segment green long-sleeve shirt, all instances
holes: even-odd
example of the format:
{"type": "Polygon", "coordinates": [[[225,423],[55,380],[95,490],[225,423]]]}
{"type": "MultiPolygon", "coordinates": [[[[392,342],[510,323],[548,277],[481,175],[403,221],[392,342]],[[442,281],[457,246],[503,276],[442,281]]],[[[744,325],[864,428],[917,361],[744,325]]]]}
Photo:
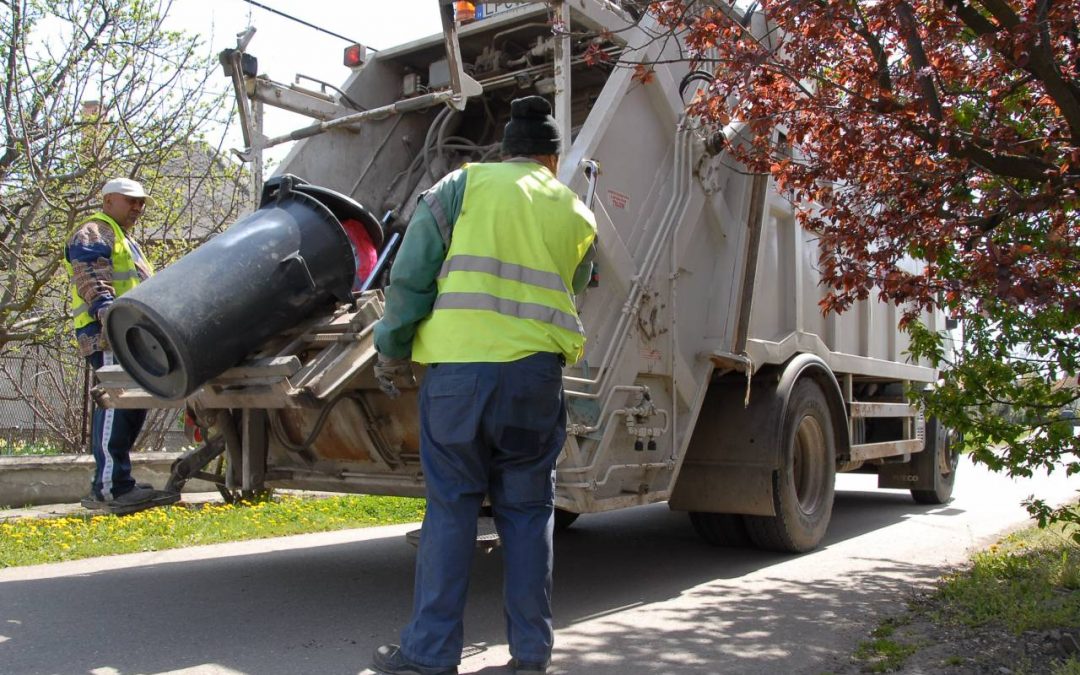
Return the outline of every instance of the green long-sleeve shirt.
{"type": "MultiPolygon", "coordinates": [[[[450,231],[460,214],[466,188],[467,168],[451,172],[430,189],[420,201],[410,221],[391,270],[383,317],[374,328],[374,338],[377,352],[391,358],[406,358],[411,355],[412,343],[419,323],[431,313],[437,296],[437,280],[448,249],[432,208],[441,210],[450,231]]],[[[595,249],[591,249],[576,270],[573,279],[573,292],[578,295],[587,287],[590,278],[595,249]]],[[[532,161],[518,158],[509,161],[532,161]]]]}

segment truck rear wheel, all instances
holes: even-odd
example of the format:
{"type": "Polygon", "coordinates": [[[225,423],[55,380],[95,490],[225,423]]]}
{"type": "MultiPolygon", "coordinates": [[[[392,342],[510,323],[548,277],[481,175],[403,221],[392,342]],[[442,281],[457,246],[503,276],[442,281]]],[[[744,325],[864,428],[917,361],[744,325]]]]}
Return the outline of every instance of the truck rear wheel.
{"type": "Polygon", "coordinates": [[[752,544],[742,515],[738,514],[699,512],[688,512],[689,518],[696,533],[705,541],[713,546],[734,547],[746,547],[752,544]]]}
{"type": "Polygon", "coordinates": [[[745,516],[749,537],[760,548],[784,552],[804,552],[815,548],[824,536],[830,520],[835,488],[835,435],[827,399],[821,388],[813,379],[803,378],[796,383],[791,392],[783,422],[781,438],[782,448],[782,465],[773,475],[774,516],[745,516]]]}
{"type": "Polygon", "coordinates": [[[930,418],[926,424],[925,435],[927,446],[924,451],[914,456],[911,462],[912,468],[918,476],[934,476],[933,489],[911,489],[911,495],[916,502],[922,504],[940,505],[951,501],[959,457],[960,444],[952,441],[949,429],[943,429],[936,418],[930,418]],[[942,457],[943,452],[946,456],[942,457]]]}

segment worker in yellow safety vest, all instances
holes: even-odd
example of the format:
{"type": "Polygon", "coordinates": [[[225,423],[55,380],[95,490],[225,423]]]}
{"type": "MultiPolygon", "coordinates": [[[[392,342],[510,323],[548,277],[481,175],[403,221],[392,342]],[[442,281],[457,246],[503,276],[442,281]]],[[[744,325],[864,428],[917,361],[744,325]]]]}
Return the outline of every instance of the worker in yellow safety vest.
{"type": "Polygon", "coordinates": [[[512,671],[520,674],[546,672],[552,651],[551,595],[554,465],[567,435],[561,368],[582,358],[586,338],[573,300],[589,283],[596,227],[593,215],[571,190],[556,179],[560,136],[547,99],[533,96],[514,100],[502,143],[503,162],[469,164],[445,177],[421,197],[391,271],[384,316],[374,329],[378,360],[375,372],[382,390],[393,397],[412,378],[410,360],[428,365],[420,390],[420,452],[428,497],[416,568],[413,614],[398,644],[383,645],[374,654],[374,666],[382,673],[432,675],[456,673],[463,645],[463,614],[478,517],[484,497],[489,496],[505,560],[504,601],[512,671]]]}
{"type": "MultiPolygon", "coordinates": [[[[102,209],[76,228],[66,245],[64,263],[71,280],[71,303],[76,338],[80,353],[94,370],[115,363],[101,324],[114,300],[153,274],[153,269],[134,240],[128,236],[144,209],[148,196],[140,183],[125,177],[107,181],[102,190],[102,209]]],[[[91,445],[95,463],[90,495],[82,501],[83,507],[115,513],[129,513],[158,505],[177,502],[179,494],[156,490],[145,484],[137,484],[131,473],[130,452],[145,421],[146,410],[105,409],[94,403],[92,415],[91,445]]]]}

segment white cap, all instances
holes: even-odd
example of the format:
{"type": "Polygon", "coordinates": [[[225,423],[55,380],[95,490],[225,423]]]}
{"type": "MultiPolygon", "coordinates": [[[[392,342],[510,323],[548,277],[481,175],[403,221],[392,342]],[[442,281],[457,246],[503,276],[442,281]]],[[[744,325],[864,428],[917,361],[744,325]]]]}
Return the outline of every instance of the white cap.
{"type": "Polygon", "coordinates": [[[105,183],[102,189],[102,196],[114,193],[135,198],[141,198],[146,199],[150,197],[139,182],[126,178],[115,178],[105,183]]]}

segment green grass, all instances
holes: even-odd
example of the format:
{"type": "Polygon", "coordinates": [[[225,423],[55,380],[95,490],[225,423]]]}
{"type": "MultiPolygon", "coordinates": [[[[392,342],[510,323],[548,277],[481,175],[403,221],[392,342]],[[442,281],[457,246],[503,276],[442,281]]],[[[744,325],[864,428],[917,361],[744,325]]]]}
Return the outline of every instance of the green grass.
{"type": "MultiPolygon", "coordinates": [[[[921,636],[899,629],[919,618],[937,627],[951,626],[981,631],[983,635],[1020,635],[1028,631],[1080,628],[1080,547],[1072,537],[1077,527],[1057,525],[1043,529],[1029,528],[1010,535],[988,549],[974,555],[969,565],[944,577],[935,591],[911,604],[904,615],[885,620],[870,635],[871,639],[860,644],[853,655],[855,660],[862,662],[864,672],[889,672],[902,670],[905,660],[920,650],[934,636],[921,636]]],[[[1080,675],[1080,661],[1074,657],[1052,665],[1052,675],[1080,675]]],[[[966,659],[955,655],[944,658],[944,665],[954,667],[964,664],[966,659]]],[[[1012,670],[1023,664],[997,663],[1012,670]]]]}
{"type": "Polygon", "coordinates": [[[873,640],[860,643],[855,652],[855,658],[865,663],[864,671],[876,673],[884,673],[896,671],[912,653],[916,652],[916,647],[891,640],[887,638],[878,638],[873,640]]]}
{"type": "Polygon", "coordinates": [[[1051,671],[1051,675],[1080,675],[1080,662],[1075,657],[1071,657],[1067,661],[1055,665],[1051,671]]]}
{"type": "Polygon", "coordinates": [[[1011,535],[989,549],[974,555],[970,567],[946,577],[938,592],[940,608],[937,612],[939,619],[975,627],[996,623],[1017,634],[1032,630],[1060,627],[1080,627],[1080,583],[1080,550],[1060,525],[1043,529],[1028,529],[1011,535]]]}
{"type": "Polygon", "coordinates": [[[73,560],[91,557],[297,534],[418,521],[424,516],[423,499],[350,495],[311,499],[289,496],[252,503],[203,505],[199,507],[173,506],[152,509],[126,516],[103,515],[40,519],[22,519],[0,523],[0,568],[73,560]]]}
{"type": "Polygon", "coordinates": [[[916,647],[893,639],[898,624],[903,623],[904,619],[890,618],[884,621],[870,633],[872,640],[862,642],[856,649],[854,657],[864,663],[864,670],[868,672],[881,673],[896,671],[911,654],[916,651],[916,647]]]}

